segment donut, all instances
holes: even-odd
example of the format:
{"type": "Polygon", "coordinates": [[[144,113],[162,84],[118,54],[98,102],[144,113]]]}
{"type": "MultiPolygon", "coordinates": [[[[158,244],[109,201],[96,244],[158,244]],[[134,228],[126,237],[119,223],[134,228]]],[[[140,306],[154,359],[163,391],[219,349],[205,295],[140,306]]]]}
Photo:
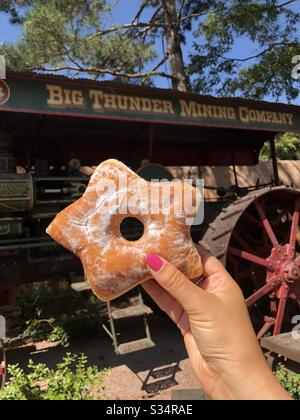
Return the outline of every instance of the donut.
{"type": "Polygon", "coordinates": [[[48,227],[47,232],[53,239],[80,258],[89,284],[96,296],[104,302],[113,300],[143,282],[151,278],[146,262],[147,255],[154,251],[172,263],[190,279],[199,278],[202,273],[201,259],[190,235],[190,224],[196,214],[200,198],[199,190],[187,183],[181,181],[163,182],[149,182],[140,177],[125,165],[117,160],[107,160],[100,164],[94,172],[82,197],[59,213],[48,227]],[[138,219],[143,225],[144,231],[141,237],[133,242],[123,237],[120,225],[128,217],[138,219]]]}

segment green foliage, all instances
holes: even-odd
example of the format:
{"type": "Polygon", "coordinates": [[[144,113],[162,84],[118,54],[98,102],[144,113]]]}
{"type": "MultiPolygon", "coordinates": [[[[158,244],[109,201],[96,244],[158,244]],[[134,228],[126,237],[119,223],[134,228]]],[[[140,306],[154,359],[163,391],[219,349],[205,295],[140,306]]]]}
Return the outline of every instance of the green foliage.
{"type": "MultiPolygon", "coordinates": [[[[55,286],[51,287],[46,287],[42,284],[34,284],[22,290],[24,291],[18,296],[18,303],[21,307],[24,326],[23,335],[30,336],[35,340],[46,340],[52,342],[60,342],[62,346],[67,347],[69,344],[69,338],[68,334],[62,326],[58,325],[56,320],[54,317],[44,318],[43,317],[51,315],[45,309],[52,300],[55,292],[56,297],[62,296],[60,297],[65,298],[65,292],[59,292],[55,286]]],[[[51,305],[52,310],[51,313],[59,315],[63,307],[63,303],[59,301],[59,305],[51,305]]]]}
{"type": "Polygon", "coordinates": [[[50,342],[60,342],[63,347],[65,347],[69,346],[69,336],[67,332],[65,331],[63,327],[56,325],[58,326],[54,326],[53,329],[49,335],[47,339],[50,342]]]}
{"type": "Polygon", "coordinates": [[[17,297],[17,304],[21,307],[23,318],[27,320],[30,319],[43,317],[48,319],[52,315],[64,313],[71,313],[84,308],[87,309],[94,309],[99,303],[98,299],[93,295],[80,294],[75,292],[67,285],[66,286],[54,281],[43,283],[34,283],[24,287],[17,297]]]}
{"type": "Polygon", "coordinates": [[[63,288],[55,282],[48,283],[38,283],[25,287],[18,296],[17,301],[22,311],[21,328],[25,335],[32,336],[34,340],[45,340],[53,342],[60,342],[63,346],[67,347],[71,341],[88,337],[95,337],[99,335],[101,330],[100,323],[101,304],[92,294],[79,294],[68,288],[63,288]]]}
{"type": "Polygon", "coordinates": [[[276,372],[276,376],[277,378],[285,389],[289,392],[292,397],[296,399],[300,399],[300,374],[296,374],[287,369],[282,365],[279,365],[279,367],[276,372]]]}
{"type": "Polygon", "coordinates": [[[101,0],[50,0],[46,1],[40,0],[33,0],[27,3],[31,6],[24,8],[22,18],[25,22],[23,36],[21,40],[15,45],[6,45],[3,52],[8,58],[8,66],[15,70],[28,70],[65,71],[70,74],[77,73],[87,73],[97,78],[107,75],[112,69],[116,74],[139,72],[149,59],[154,57],[152,42],[142,45],[131,36],[116,31],[103,34],[107,27],[109,21],[112,2],[101,0]]]}
{"type": "Polygon", "coordinates": [[[69,347],[69,336],[67,332],[63,327],[55,324],[55,318],[51,318],[49,319],[32,319],[26,322],[26,327],[24,331],[24,335],[29,335],[34,339],[39,341],[44,340],[51,342],[58,342],[64,347],[69,347]]]}
{"type": "MultiPolygon", "coordinates": [[[[293,66],[292,57],[299,54],[299,39],[297,27],[300,20],[300,14],[291,8],[293,1],[288,4],[274,0],[267,0],[262,2],[253,0],[233,0],[229,6],[227,1],[214,2],[214,6],[206,9],[206,18],[199,21],[195,36],[194,50],[190,56],[191,63],[189,69],[190,73],[194,76],[194,87],[196,91],[209,93],[213,91],[217,94],[224,95],[234,95],[241,94],[245,97],[259,99],[271,95],[277,99],[284,93],[288,100],[294,100],[299,94],[299,81],[295,81],[291,75],[293,66]],[[250,41],[253,45],[253,51],[233,52],[237,40],[250,41]]],[[[192,3],[203,4],[201,0],[192,3]]]]}
{"type": "MultiPolygon", "coordinates": [[[[278,159],[283,160],[300,160],[300,135],[293,133],[284,133],[286,134],[281,134],[276,137],[276,141],[275,143],[276,147],[276,151],[278,159]]],[[[270,143],[266,142],[263,147],[260,156],[260,160],[270,160],[271,156],[270,143]]]]}
{"type": "Polygon", "coordinates": [[[135,16],[129,17],[126,24],[114,21],[113,15],[117,2],[113,0],[3,0],[0,9],[10,14],[12,22],[23,25],[23,34],[15,45],[5,44],[2,53],[6,55],[9,67],[16,70],[54,71],[72,76],[87,75],[96,79],[107,77],[123,82],[153,84],[154,77],[164,77],[170,79],[175,87],[179,70],[182,74],[182,50],[188,35],[193,35],[194,42],[185,55],[185,76],[191,76],[187,87],[197,92],[220,95],[238,95],[259,99],[272,96],[277,99],[284,95],[290,102],[299,95],[299,80],[292,79],[292,57],[299,54],[299,31],[300,15],[294,7],[295,0],[288,1],[270,0],[184,0],[140,0],[135,16]],[[236,40],[249,41],[254,48],[250,51],[237,51],[236,40]],[[175,12],[168,16],[166,4],[175,12]],[[170,16],[177,17],[170,22],[170,16]],[[170,37],[170,28],[174,35],[170,37]]]}
{"type": "Polygon", "coordinates": [[[34,364],[33,361],[29,361],[27,373],[17,365],[9,366],[8,371],[10,379],[9,383],[4,390],[0,392],[0,400],[88,400],[93,399],[91,392],[94,386],[100,387],[107,370],[100,371],[95,367],[87,367],[87,358],[84,354],[78,355],[74,355],[67,353],[62,362],[57,365],[56,369],[50,369],[44,363],[34,364]]]}

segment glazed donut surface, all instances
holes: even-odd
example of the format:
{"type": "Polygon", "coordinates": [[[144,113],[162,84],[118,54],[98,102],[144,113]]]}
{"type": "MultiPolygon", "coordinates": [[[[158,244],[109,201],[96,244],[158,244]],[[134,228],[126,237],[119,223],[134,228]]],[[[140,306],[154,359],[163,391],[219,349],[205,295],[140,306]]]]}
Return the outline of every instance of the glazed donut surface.
{"type": "Polygon", "coordinates": [[[198,190],[190,185],[179,181],[160,183],[151,183],[141,178],[122,163],[115,160],[107,160],[99,165],[93,174],[86,190],[82,197],[57,215],[47,229],[47,233],[60,244],[75,254],[81,259],[90,287],[99,299],[103,301],[109,301],[123,294],[151,277],[146,264],[146,258],[149,253],[154,252],[162,256],[172,263],[190,279],[198,278],[202,273],[202,266],[200,257],[190,237],[190,226],[186,223],[187,217],[194,218],[197,210],[198,190]],[[144,227],[144,232],[141,238],[135,241],[130,241],[124,238],[120,230],[121,222],[128,217],[133,217],[141,221],[144,227]],[[183,208],[183,196],[192,196],[191,205],[183,208]]]}

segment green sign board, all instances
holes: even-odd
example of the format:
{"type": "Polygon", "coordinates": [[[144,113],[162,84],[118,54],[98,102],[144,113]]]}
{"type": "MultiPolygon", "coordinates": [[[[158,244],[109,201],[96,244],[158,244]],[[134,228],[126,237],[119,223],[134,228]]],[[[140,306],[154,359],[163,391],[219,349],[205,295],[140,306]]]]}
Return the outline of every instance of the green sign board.
{"type": "Polygon", "coordinates": [[[0,79],[0,111],[20,112],[71,116],[75,117],[107,119],[120,119],[132,121],[145,121],[145,122],[217,127],[228,127],[240,129],[251,129],[283,132],[288,131],[300,132],[300,107],[239,99],[205,97],[192,94],[187,94],[166,90],[144,88],[89,81],[80,81],[36,75],[24,76],[13,75],[4,81],[0,79]]]}

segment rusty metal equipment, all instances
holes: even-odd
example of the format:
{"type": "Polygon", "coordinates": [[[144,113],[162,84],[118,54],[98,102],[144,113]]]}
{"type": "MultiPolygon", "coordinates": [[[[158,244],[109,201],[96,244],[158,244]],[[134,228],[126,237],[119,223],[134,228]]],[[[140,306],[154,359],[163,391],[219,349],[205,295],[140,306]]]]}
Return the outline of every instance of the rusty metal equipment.
{"type": "MultiPolygon", "coordinates": [[[[270,353],[270,355],[275,355],[276,354],[289,360],[300,364],[300,353],[299,338],[295,339],[292,332],[282,334],[275,336],[267,336],[262,338],[260,342],[262,347],[270,353]]],[[[270,356],[270,362],[277,362],[270,356]]]]}
{"type": "Polygon", "coordinates": [[[300,261],[299,222],[300,192],[283,186],[254,191],[223,209],[220,214],[210,225],[202,240],[204,246],[221,260],[245,293],[246,301],[259,337],[260,338],[271,331],[277,336],[281,331],[284,323],[299,311],[300,299],[300,261]]]}
{"type": "Polygon", "coordinates": [[[88,182],[88,178],[72,173],[62,176],[47,176],[37,162],[34,174],[29,171],[22,171],[28,173],[16,173],[16,161],[13,152],[12,138],[4,128],[0,132],[0,276],[0,306],[9,306],[14,305],[15,287],[23,283],[38,281],[42,278],[58,278],[67,266],[70,273],[81,270],[81,265],[72,256],[61,252],[55,243],[48,238],[44,232],[48,222],[53,218],[58,211],[81,196],[88,182]]]}
{"type": "Polygon", "coordinates": [[[300,190],[281,184],[276,157],[275,136],[281,132],[300,132],[300,109],[296,106],[229,98],[215,98],[158,89],[119,85],[111,82],[96,82],[89,80],[72,80],[62,77],[16,73],[9,73],[4,87],[10,93],[0,107],[0,306],[14,306],[15,287],[23,283],[67,277],[72,281],[83,275],[79,260],[53,242],[45,233],[46,226],[61,209],[75,201],[84,191],[89,179],[83,167],[91,167],[108,158],[118,158],[136,170],[147,173],[169,176],[162,166],[229,166],[233,168],[235,184],[226,190],[220,185],[217,189],[218,199],[205,202],[205,219],[203,224],[192,229],[193,240],[200,242],[221,260],[243,290],[258,336],[262,337],[267,333],[278,334],[288,329],[292,316],[300,310],[300,239],[299,224],[300,190]],[[266,141],[270,141],[273,166],[269,185],[256,184],[248,188],[240,188],[236,165],[257,165],[261,148],[266,141]]]}

